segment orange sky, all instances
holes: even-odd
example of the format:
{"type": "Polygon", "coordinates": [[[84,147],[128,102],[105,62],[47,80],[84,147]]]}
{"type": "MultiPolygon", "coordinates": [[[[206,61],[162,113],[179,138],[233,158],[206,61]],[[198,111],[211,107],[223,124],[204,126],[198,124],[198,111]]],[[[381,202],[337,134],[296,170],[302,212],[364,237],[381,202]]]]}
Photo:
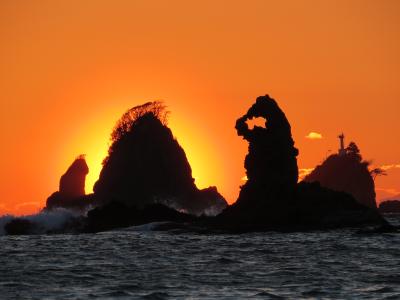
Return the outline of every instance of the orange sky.
{"type": "Polygon", "coordinates": [[[235,201],[244,172],[243,162],[247,149],[246,143],[237,136],[234,128],[235,120],[244,113],[258,95],[269,94],[277,100],[291,122],[296,145],[300,149],[299,168],[312,168],[331,151],[338,149],[337,134],[342,131],[359,145],[365,158],[373,160],[374,166],[393,165],[388,171],[389,176],[376,179],[380,199],[400,192],[400,1],[299,1],[203,1],[117,1],[51,1],[25,1],[3,0],[0,4],[0,127],[3,144],[0,149],[0,214],[9,213],[21,214],[33,212],[44,205],[47,196],[58,189],[59,178],[78,154],[86,153],[90,169],[87,185],[88,192],[98,175],[101,161],[107,151],[108,139],[115,122],[126,109],[150,100],[163,99],[171,110],[170,125],[187,154],[199,187],[216,185],[229,202],[235,201]],[[321,134],[323,139],[309,139],[305,137],[312,131],[321,134]]]}

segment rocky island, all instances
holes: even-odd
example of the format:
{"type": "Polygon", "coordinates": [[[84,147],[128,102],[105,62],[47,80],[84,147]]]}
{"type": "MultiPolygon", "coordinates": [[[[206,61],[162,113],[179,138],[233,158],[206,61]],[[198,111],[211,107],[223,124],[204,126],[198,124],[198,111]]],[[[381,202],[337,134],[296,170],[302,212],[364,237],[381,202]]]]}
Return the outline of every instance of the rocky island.
{"type": "Polygon", "coordinates": [[[304,178],[304,182],[318,182],[323,186],[333,190],[346,192],[350,194],[360,203],[371,208],[375,209],[377,208],[376,201],[375,186],[373,178],[369,169],[369,162],[363,160],[358,147],[353,141],[345,149],[344,144],[344,136],[342,133],[339,137],[341,140],[341,146],[337,154],[332,154],[320,165],[315,168],[309,175],[304,178]]]}

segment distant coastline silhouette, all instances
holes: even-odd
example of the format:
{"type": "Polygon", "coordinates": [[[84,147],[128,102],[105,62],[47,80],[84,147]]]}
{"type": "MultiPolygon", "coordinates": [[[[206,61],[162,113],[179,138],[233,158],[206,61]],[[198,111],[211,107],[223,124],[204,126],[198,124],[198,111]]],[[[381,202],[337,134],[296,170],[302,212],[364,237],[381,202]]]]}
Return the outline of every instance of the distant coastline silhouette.
{"type": "MultiPolygon", "coordinates": [[[[128,110],[118,122],[112,134],[112,143],[97,182],[94,187],[94,193],[89,195],[83,194],[87,166],[83,156],[78,157],[67,171],[61,178],[59,191],[49,197],[45,210],[50,213],[59,209],[88,210],[87,215],[79,216],[65,223],[65,230],[79,232],[94,232],[160,221],[170,223],[157,226],[160,231],[184,226],[185,230],[216,232],[236,232],[278,230],[282,231],[319,230],[348,227],[380,226],[389,230],[392,229],[371,202],[357,201],[351,194],[323,187],[317,182],[298,182],[297,158],[299,151],[294,145],[289,122],[275,100],[266,95],[257,98],[255,103],[236,123],[237,134],[249,142],[249,150],[244,163],[248,180],[241,188],[238,200],[233,204],[228,206],[225,200],[218,192],[216,186],[201,190],[196,187],[185,152],[173,136],[172,132],[167,126],[168,112],[162,102],[149,102],[128,110]],[[250,119],[261,117],[265,119],[265,127],[257,126],[250,130],[247,123],[250,119]]],[[[31,233],[33,228],[39,228],[32,221],[26,222],[20,219],[9,222],[6,229],[9,234],[31,233]]],[[[349,155],[353,155],[362,165],[360,153],[349,150],[349,155]]]]}

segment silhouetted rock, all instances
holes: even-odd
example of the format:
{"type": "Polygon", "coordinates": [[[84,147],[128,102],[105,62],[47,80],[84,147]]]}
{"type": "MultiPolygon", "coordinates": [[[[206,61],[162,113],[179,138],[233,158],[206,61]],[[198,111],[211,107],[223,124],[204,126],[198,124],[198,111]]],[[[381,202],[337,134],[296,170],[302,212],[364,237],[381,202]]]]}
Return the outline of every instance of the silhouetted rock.
{"type": "Polygon", "coordinates": [[[376,209],[372,209],[358,202],[352,195],[345,192],[339,192],[323,187],[317,182],[312,183],[302,182],[298,184],[296,196],[297,218],[300,223],[311,227],[316,225],[321,228],[359,227],[360,226],[387,225],[385,219],[378,213],[376,209]]]}
{"type": "Polygon", "coordinates": [[[247,179],[246,183],[241,188],[240,194],[237,202],[226,210],[223,214],[230,214],[237,210],[239,215],[245,216],[245,211],[255,212],[256,207],[261,210],[257,213],[265,214],[264,213],[268,206],[280,205],[291,201],[297,184],[298,176],[297,157],[298,151],[294,146],[294,142],[291,135],[291,127],[285,115],[274,100],[268,96],[258,97],[255,104],[250,108],[246,114],[237,120],[236,125],[237,134],[249,142],[249,151],[245,159],[245,164],[247,179]],[[246,122],[257,117],[261,117],[266,119],[265,128],[257,126],[250,130],[246,122]]]}
{"type": "Polygon", "coordinates": [[[134,206],[140,209],[149,204],[162,203],[178,210],[194,214],[202,214],[213,209],[217,213],[226,207],[226,201],[217,191],[215,187],[201,191],[195,185],[190,165],[182,148],[174,137],[171,131],[166,125],[166,113],[162,104],[158,102],[151,102],[131,109],[126,112],[116,126],[112,134],[112,144],[109,149],[109,155],[104,161],[102,170],[94,188],[95,196],[103,203],[107,203],[113,200],[121,202],[128,206],[134,206]]]}
{"type": "Polygon", "coordinates": [[[369,225],[383,225],[388,224],[376,210],[358,203],[350,194],[335,191],[322,187],[317,183],[304,183],[297,184],[298,177],[297,160],[298,151],[294,146],[289,122],[274,100],[267,96],[257,98],[256,102],[243,117],[237,121],[236,126],[239,135],[244,137],[249,143],[249,151],[245,161],[246,172],[248,180],[241,189],[238,201],[224,210],[216,219],[209,221],[213,227],[233,231],[278,230],[288,230],[327,229],[345,227],[355,227],[369,225]],[[266,119],[266,128],[256,127],[251,131],[245,121],[254,117],[262,117],[266,119]]]}
{"type": "Polygon", "coordinates": [[[86,221],[86,225],[84,231],[89,232],[96,232],[108,230],[116,228],[120,228],[151,223],[154,222],[172,222],[181,223],[194,221],[197,217],[180,212],[161,204],[150,204],[140,208],[133,207],[117,201],[113,201],[96,208],[88,212],[88,216],[86,221]]]}
{"type": "Polygon", "coordinates": [[[317,181],[323,186],[333,190],[346,192],[354,196],[355,199],[361,203],[371,208],[376,208],[375,191],[374,181],[368,168],[369,163],[363,160],[355,143],[350,143],[349,146],[342,155],[334,154],[330,156],[320,165],[315,168],[312,173],[305,177],[304,181],[309,182],[317,181]]]}
{"type": "Polygon", "coordinates": [[[201,212],[202,215],[215,216],[222,212],[227,206],[227,203],[223,196],[218,192],[217,187],[213,186],[200,190],[196,194],[196,201],[192,204],[198,206],[193,209],[194,212],[201,212]]]}
{"type": "Polygon", "coordinates": [[[4,231],[9,235],[25,235],[32,234],[36,233],[37,229],[37,225],[31,221],[23,218],[16,218],[5,224],[4,231]]]}
{"type": "Polygon", "coordinates": [[[59,191],[68,197],[73,198],[79,197],[85,195],[85,183],[86,175],[90,172],[83,154],[82,156],[77,157],[70,167],[68,169],[66,173],[61,177],[60,182],[59,191]]]}
{"type": "Polygon", "coordinates": [[[390,200],[380,203],[379,207],[379,211],[382,213],[391,213],[400,214],[400,200],[390,200]]]}
{"type": "Polygon", "coordinates": [[[51,195],[47,200],[45,210],[50,210],[61,207],[71,209],[80,210],[90,205],[91,196],[85,196],[85,182],[86,176],[89,171],[87,164],[83,155],[81,155],[73,162],[64,175],[60,178],[59,190],[51,195]]]}

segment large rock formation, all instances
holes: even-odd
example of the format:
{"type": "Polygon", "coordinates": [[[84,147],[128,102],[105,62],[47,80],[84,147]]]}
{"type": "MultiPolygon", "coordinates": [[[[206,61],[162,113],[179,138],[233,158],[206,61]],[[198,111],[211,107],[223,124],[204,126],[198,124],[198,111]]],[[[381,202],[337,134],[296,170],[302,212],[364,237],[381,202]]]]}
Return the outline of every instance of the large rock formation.
{"type": "Polygon", "coordinates": [[[291,127],[285,115],[274,100],[268,96],[258,97],[255,104],[250,108],[246,114],[237,120],[236,125],[237,134],[249,142],[249,150],[245,160],[245,164],[247,181],[242,188],[236,205],[238,206],[260,202],[276,201],[279,198],[290,198],[292,193],[296,186],[298,179],[298,174],[297,159],[298,151],[294,146],[294,142],[291,135],[291,127]],[[265,118],[265,127],[255,126],[251,131],[248,126],[247,121],[259,117],[265,118]]]}
{"type": "Polygon", "coordinates": [[[245,159],[247,182],[242,186],[238,200],[224,211],[220,217],[223,223],[244,227],[251,226],[265,225],[267,221],[275,224],[290,219],[288,207],[293,202],[298,178],[297,157],[298,151],[294,146],[294,142],[291,135],[291,127],[285,115],[274,100],[267,95],[257,98],[256,103],[250,108],[246,114],[237,120],[236,125],[237,134],[249,142],[249,151],[245,159]],[[247,121],[258,117],[266,118],[265,127],[256,126],[250,130],[247,121]]]}
{"type": "Polygon", "coordinates": [[[85,197],[85,182],[86,176],[89,171],[84,155],[79,155],[67,170],[65,174],[61,177],[59,186],[59,190],[51,195],[47,200],[45,210],[51,210],[55,208],[60,207],[72,209],[82,209],[90,203],[89,198],[85,197]]]}
{"type": "Polygon", "coordinates": [[[290,125],[284,114],[275,101],[268,96],[258,97],[255,104],[250,108],[246,114],[237,121],[236,128],[239,136],[243,136],[249,143],[249,152],[245,160],[245,167],[248,180],[241,190],[237,202],[226,209],[211,223],[218,228],[239,231],[268,230],[290,230],[321,229],[370,225],[382,225],[387,223],[375,210],[358,203],[350,194],[335,191],[322,187],[317,183],[305,183],[297,184],[298,177],[297,160],[298,151],[294,146],[290,125]],[[257,126],[250,130],[246,121],[255,117],[262,117],[266,119],[266,128],[257,126]]]}
{"type": "Polygon", "coordinates": [[[315,168],[312,173],[305,177],[303,181],[310,182],[319,182],[323,186],[333,190],[346,192],[354,196],[357,201],[371,208],[377,208],[375,198],[376,198],[374,181],[368,168],[369,162],[363,161],[359,150],[355,143],[350,143],[348,147],[341,152],[341,154],[334,154],[330,156],[320,165],[315,168]]]}
{"type": "Polygon", "coordinates": [[[216,188],[211,188],[201,191],[195,185],[190,165],[182,148],[174,137],[171,131],[166,125],[167,114],[161,102],[151,102],[132,108],[126,112],[116,126],[112,135],[112,144],[109,149],[109,155],[104,161],[103,167],[99,178],[94,187],[95,196],[103,203],[118,201],[128,206],[134,206],[140,209],[150,204],[157,203],[162,203],[178,210],[198,215],[211,211],[218,213],[226,207],[226,200],[218,193],[216,188]]]}

